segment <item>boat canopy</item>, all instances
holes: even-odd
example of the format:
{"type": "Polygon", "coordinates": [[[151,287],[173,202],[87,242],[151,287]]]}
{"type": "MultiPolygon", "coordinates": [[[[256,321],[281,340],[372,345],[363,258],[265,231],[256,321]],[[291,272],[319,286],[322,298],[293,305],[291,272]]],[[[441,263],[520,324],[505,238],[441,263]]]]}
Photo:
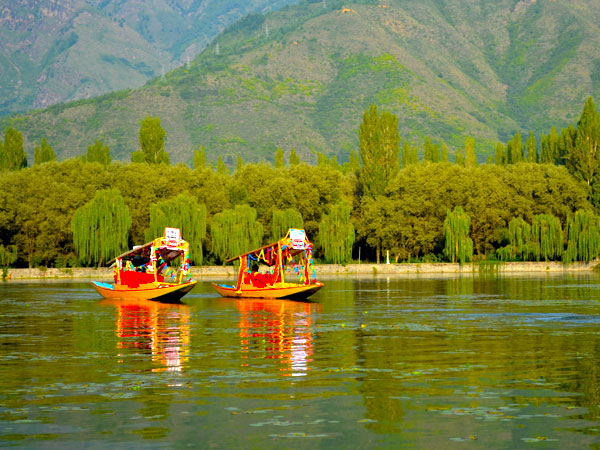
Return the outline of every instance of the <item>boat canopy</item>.
{"type": "Polygon", "coordinates": [[[287,263],[291,271],[300,278],[302,284],[307,285],[312,281],[317,279],[313,265],[312,250],[313,246],[307,238],[304,229],[289,229],[284,238],[256,249],[226,260],[228,262],[239,260],[240,265],[236,290],[240,290],[242,285],[248,283],[248,278],[256,277],[255,265],[262,264],[272,267],[266,274],[257,274],[269,279],[262,280],[267,286],[285,282],[285,267],[287,263]]]}
{"type": "Polygon", "coordinates": [[[241,258],[248,256],[250,260],[259,261],[271,266],[279,263],[274,256],[274,250],[280,245],[282,250],[288,256],[293,257],[302,252],[308,250],[312,251],[312,245],[306,237],[305,229],[289,229],[285,237],[277,241],[228,259],[224,262],[232,262],[241,258]]]}
{"type": "Polygon", "coordinates": [[[153,273],[155,278],[162,273],[166,275],[173,275],[172,270],[168,267],[168,263],[181,256],[181,262],[177,278],[180,283],[185,278],[189,278],[189,243],[183,240],[179,229],[167,227],[163,236],[152,241],[136,247],[118,256],[111,263],[115,263],[115,280],[120,281],[122,271],[135,271],[144,268],[147,273],[153,273]]]}

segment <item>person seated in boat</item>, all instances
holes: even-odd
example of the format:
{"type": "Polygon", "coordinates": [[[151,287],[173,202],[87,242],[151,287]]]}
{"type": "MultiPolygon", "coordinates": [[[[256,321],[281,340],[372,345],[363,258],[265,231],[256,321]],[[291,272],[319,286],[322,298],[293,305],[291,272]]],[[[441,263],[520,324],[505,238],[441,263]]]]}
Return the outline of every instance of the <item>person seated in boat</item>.
{"type": "Polygon", "coordinates": [[[251,271],[247,275],[244,280],[246,284],[251,284],[255,287],[259,288],[263,288],[270,284],[267,275],[259,272],[259,267],[256,262],[252,264],[251,271]]]}

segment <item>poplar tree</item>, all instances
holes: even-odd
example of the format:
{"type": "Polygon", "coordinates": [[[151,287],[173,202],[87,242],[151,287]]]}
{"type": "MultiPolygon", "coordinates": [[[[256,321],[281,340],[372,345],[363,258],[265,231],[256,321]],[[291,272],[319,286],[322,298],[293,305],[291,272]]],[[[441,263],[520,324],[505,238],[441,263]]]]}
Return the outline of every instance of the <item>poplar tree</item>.
{"type": "Polygon", "coordinates": [[[45,136],[42,140],[40,146],[36,145],[34,149],[34,165],[38,165],[43,163],[52,161],[56,161],[56,156],[51,146],[47,144],[45,136]]]}
{"type": "Polygon", "coordinates": [[[398,120],[396,116],[386,111],[379,114],[375,105],[371,105],[364,113],[362,122],[359,131],[359,148],[362,164],[362,169],[360,173],[360,180],[363,185],[365,193],[373,197],[382,194],[387,186],[389,181],[399,170],[399,145],[398,120]]]}
{"type": "Polygon", "coordinates": [[[228,175],[228,169],[221,157],[219,154],[216,167],[216,173],[223,176],[228,175]]]}
{"type": "Polygon", "coordinates": [[[463,153],[461,148],[458,148],[456,154],[456,165],[461,167],[465,167],[465,162],[463,153]]]}
{"type": "Polygon", "coordinates": [[[349,173],[353,174],[358,175],[361,167],[359,153],[352,150],[350,150],[349,158],[348,162],[344,164],[344,173],[349,173]]]}
{"type": "Polygon", "coordinates": [[[223,262],[230,257],[234,257],[260,246],[263,236],[263,227],[261,223],[257,221],[257,213],[255,209],[246,204],[242,205],[236,205],[234,209],[227,209],[219,213],[214,216],[210,227],[213,247],[212,252],[223,262]]]}
{"type": "Polygon", "coordinates": [[[7,170],[11,171],[18,170],[27,166],[27,158],[24,150],[22,133],[10,127],[5,130],[5,136],[2,150],[3,149],[2,155],[0,158],[0,163],[2,163],[0,170],[7,170]]]}
{"type": "Polygon", "coordinates": [[[284,153],[282,149],[278,147],[277,148],[275,152],[274,161],[275,168],[284,168],[285,166],[284,157],[284,153]]]}
{"type": "Polygon", "coordinates": [[[453,263],[458,262],[461,264],[472,260],[473,252],[473,240],[469,237],[471,220],[461,207],[457,206],[452,211],[448,210],[444,222],[443,228],[445,244],[444,249],[444,254],[448,260],[453,263]]]}
{"type": "Polygon", "coordinates": [[[292,148],[289,157],[289,166],[295,166],[299,164],[300,163],[300,159],[297,153],[296,152],[295,148],[292,148]]]}
{"type": "Polygon", "coordinates": [[[518,130],[508,146],[508,163],[515,164],[524,161],[523,147],[522,143],[522,139],[521,135],[518,130]]]}
{"type": "Polygon", "coordinates": [[[475,151],[475,139],[467,135],[465,142],[465,167],[477,167],[477,161],[475,151]]]}
{"type": "Polygon", "coordinates": [[[498,142],[495,153],[494,162],[497,165],[504,165],[505,163],[505,150],[504,145],[500,142],[498,142]]]}
{"type": "Polygon", "coordinates": [[[128,236],[132,224],[129,210],[118,190],[107,189],[98,191],[93,199],[75,211],[71,224],[71,229],[73,233],[73,241],[75,249],[81,261],[87,264],[97,263],[99,267],[105,262],[117,256],[128,248],[128,236]]]}
{"type": "Polygon", "coordinates": [[[567,157],[567,168],[576,178],[583,181],[588,187],[590,193],[590,197],[594,197],[595,186],[600,169],[600,115],[596,110],[591,96],[586,102],[576,129],[574,145],[570,146],[570,152],[567,157]]]}
{"type": "Polygon", "coordinates": [[[194,170],[203,169],[207,168],[206,167],[206,159],[205,152],[203,146],[200,146],[199,150],[194,150],[193,166],[194,170]]]}
{"type": "Polygon", "coordinates": [[[325,261],[335,264],[346,264],[351,260],[352,252],[352,248],[355,238],[355,230],[350,218],[350,213],[351,209],[350,204],[344,201],[338,203],[330,206],[328,213],[323,215],[319,224],[319,243],[323,250],[325,261]]]}
{"type": "Polygon", "coordinates": [[[244,163],[242,158],[239,154],[237,157],[236,172],[237,172],[241,171],[244,165],[244,163]]]}
{"type": "Polygon", "coordinates": [[[181,193],[176,197],[150,205],[149,211],[150,215],[149,227],[145,233],[146,241],[150,241],[160,236],[162,236],[166,227],[180,228],[182,238],[188,242],[190,247],[190,259],[193,264],[198,265],[202,265],[203,261],[203,249],[202,244],[206,236],[206,226],[207,214],[206,205],[197,203],[199,202],[187,193],[181,193]]]}
{"type": "Polygon", "coordinates": [[[445,143],[443,141],[441,144],[441,162],[444,163],[448,162],[449,161],[448,156],[448,149],[445,143]]]}
{"type": "Polygon", "coordinates": [[[531,130],[528,137],[526,140],[527,158],[528,162],[530,162],[534,163],[538,162],[537,148],[537,144],[535,136],[534,136],[532,131],[531,130]]]}
{"type": "Polygon", "coordinates": [[[109,147],[104,145],[103,142],[96,139],[94,145],[88,147],[86,156],[85,160],[88,162],[97,162],[107,166],[111,163],[110,151],[109,147]]]}
{"type": "Polygon", "coordinates": [[[284,237],[289,228],[296,228],[303,229],[304,225],[301,213],[295,209],[291,208],[283,210],[274,209],[272,213],[271,240],[275,241],[284,237]]]}
{"type": "Polygon", "coordinates": [[[139,133],[139,143],[143,154],[145,162],[150,164],[169,163],[169,158],[168,153],[164,151],[164,141],[166,133],[164,129],[161,126],[160,118],[148,116],[142,120],[139,133]]]}
{"type": "Polygon", "coordinates": [[[436,162],[435,160],[434,149],[429,137],[428,135],[425,139],[424,148],[423,162],[436,162]]]}

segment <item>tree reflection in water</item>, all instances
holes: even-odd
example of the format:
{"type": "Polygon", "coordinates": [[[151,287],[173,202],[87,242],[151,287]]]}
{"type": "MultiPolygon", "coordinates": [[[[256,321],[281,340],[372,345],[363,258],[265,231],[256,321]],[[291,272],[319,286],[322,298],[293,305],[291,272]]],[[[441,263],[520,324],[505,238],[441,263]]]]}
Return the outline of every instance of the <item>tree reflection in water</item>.
{"type": "MultiPolygon", "coordinates": [[[[313,321],[312,314],[318,311],[321,305],[315,303],[284,300],[256,299],[244,299],[236,302],[240,315],[239,327],[240,331],[242,358],[256,360],[263,358],[276,360],[282,363],[281,371],[283,376],[305,376],[310,369],[309,364],[312,360],[313,350],[313,321]]],[[[250,366],[251,362],[244,362],[242,366],[250,366]]]]}
{"type": "Polygon", "coordinates": [[[114,305],[117,311],[116,324],[116,332],[118,339],[117,348],[146,350],[151,353],[152,361],[156,366],[151,369],[155,372],[170,371],[182,371],[189,361],[190,345],[190,316],[189,307],[183,304],[165,304],[157,302],[142,300],[105,300],[104,303],[114,305]]]}

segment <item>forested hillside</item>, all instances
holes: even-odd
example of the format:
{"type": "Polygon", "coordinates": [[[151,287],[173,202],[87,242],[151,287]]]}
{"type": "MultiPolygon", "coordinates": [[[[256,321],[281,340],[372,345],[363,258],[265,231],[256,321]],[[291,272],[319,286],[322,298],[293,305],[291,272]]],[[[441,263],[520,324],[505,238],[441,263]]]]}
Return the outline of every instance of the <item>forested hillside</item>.
{"type": "Polygon", "coordinates": [[[296,0],[252,0],[240,2],[233,0],[159,0],[148,2],[129,0],[0,0],[0,115],[49,106],[66,101],[92,97],[119,89],[139,87],[152,77],[158,76],[192,59],[224,28],[247,13],[266,11],[280,7],[296,0]]]}
{"type": "Polygon", "coordinates": [[[34,143],[46,137],[61,159],[81,154],[98,138],[110,147],[113,159],[129,160],[131,151],[138,149],[137,132],[141,120],[148,115],[160,117],[166,132],[166,148],[173,162],[191,163],[193,150],[203,146],[210,161],[220,156],[232,166],[238,154],[248,161],[272,157],[274,148],[281,147],[288,155],[293,147],[305,160],[315,160],[319,151],[343,161],[358,144],[357,130],[362,112],[372,103],[397,115],[401,138],[421,147],[426,135],[436,142],[445,141],[452,155],[468,135],[473,137],[480,161],[493,152],[497,142],[509,139],[516,131],[548,134],[552,125],[562,128],[575,120],[586,97],[600,93],[600,66],[595,49],[600,48],[600,3],[582,0],[530,1],[502,0],[390,0],[343,3],[337,0],[308,1],[265,15],[251,15],[223,32],[204,52],[188,64],[152,81],[140,89],[123,91],[91,100],[62,105],[2,121],[2,128],[11,125],[24,133],[26,151],[31,157],[34,143]]]}

